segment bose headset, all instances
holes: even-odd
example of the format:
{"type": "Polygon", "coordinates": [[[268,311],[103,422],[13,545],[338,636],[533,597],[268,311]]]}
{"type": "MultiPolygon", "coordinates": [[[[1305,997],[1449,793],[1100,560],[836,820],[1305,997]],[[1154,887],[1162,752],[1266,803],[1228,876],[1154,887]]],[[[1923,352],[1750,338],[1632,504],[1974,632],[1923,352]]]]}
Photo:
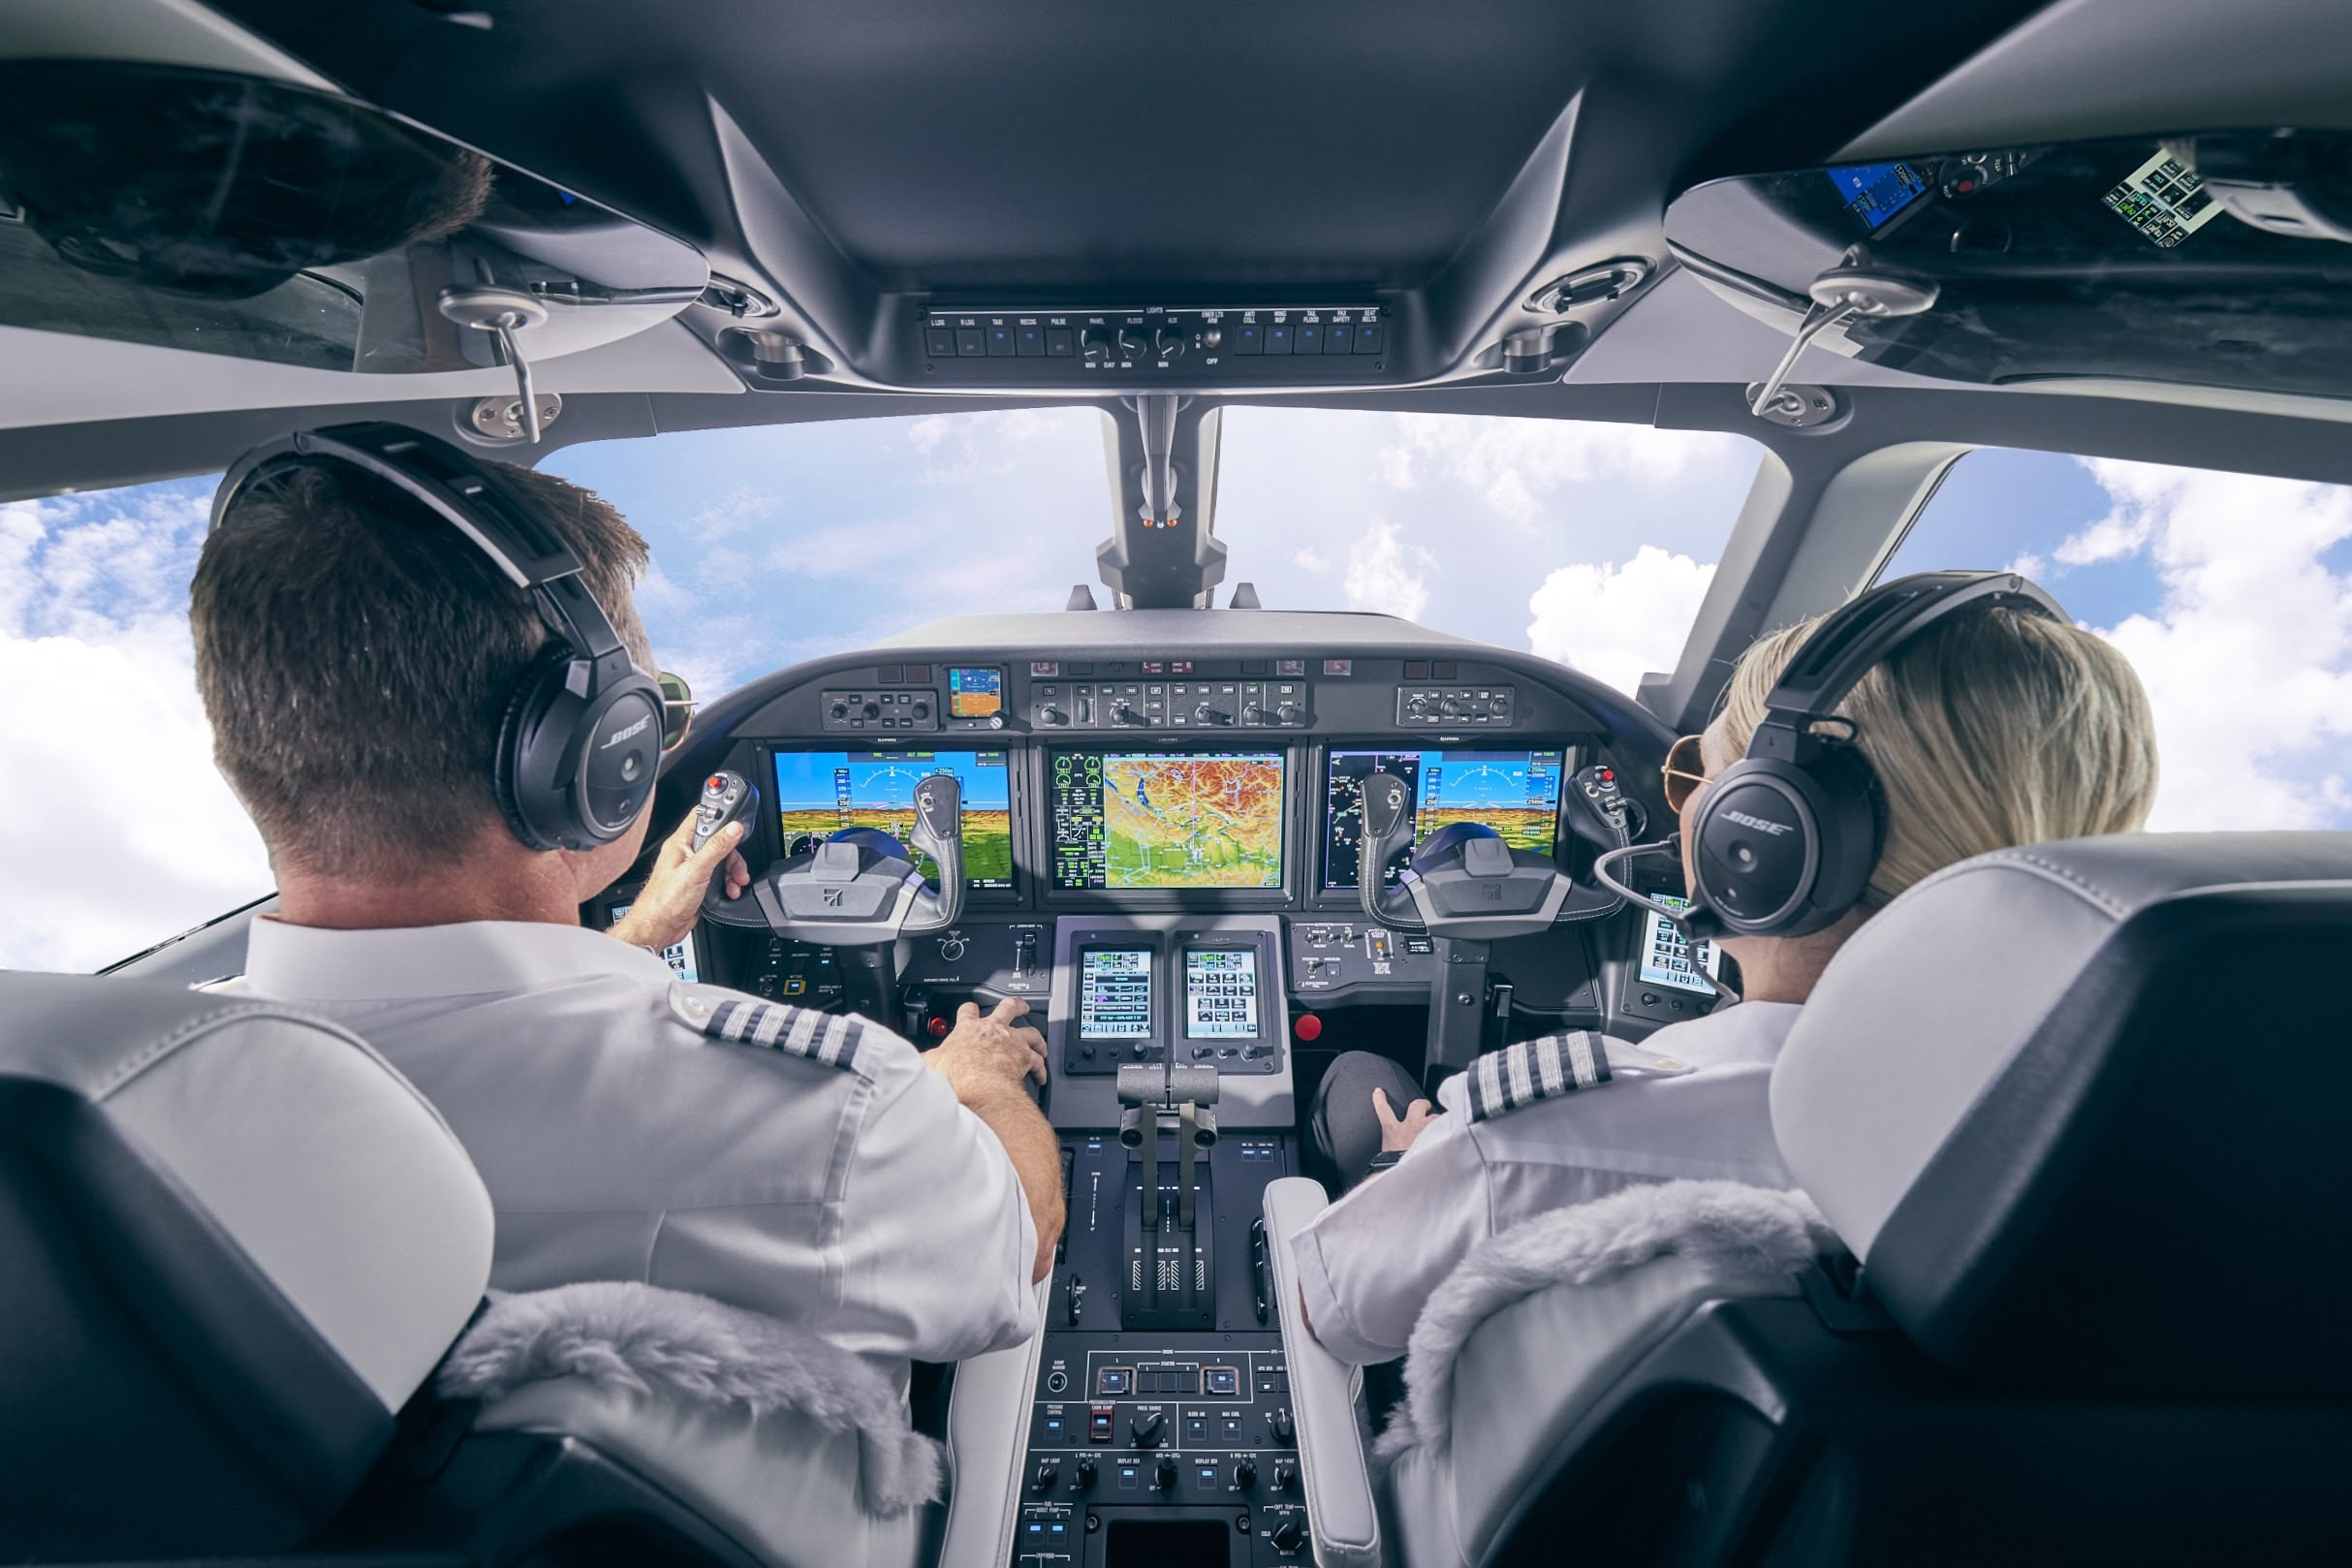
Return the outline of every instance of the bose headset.
{"type": "Polygon", "coordinates": [[[357,469],[392,487],[473,543],[509,580],[529,593],[555,637],[521,675],[508,698],[493,758],[493,793],[516,838],[534,850],[587,850],[620,837],[636,820],[656,781],[664,737],[665,697],[655,677],[637,668],[603,609],[583,582],[579,556],[508,491],[494,472],[446,441],[390,423],[371,422],[300,432],[255,447],[233,466],[217,490],[210,517],[215,530],[245,488],[295,469],[334,461],[357,469]]]}
{"type": "MultiPolygon", "coordinates": [[[[1962,613],[1996,607],[2066,622],[2065,612],[2046,591],[2015,573],[1943,571],[1911,575],[1881,584],[1830,614],[1798,650],[1765,700],[1766,713],[1740,759],[1706,786],[1690,829],[1691,908],[1678,912],[1632,891],[1605,873],[1599,878],[1629,899],[1673,919],[1693,941],[1722,934],[1799,936],[1829,926],[1861,899],[1883,850],[1886,812],[1878,779],[1855,740],[1853,726],[1834,710],[1864,675],[1926,631],[1962,613]],[[1843,734],[1820,734],[1824,726],[1843,726],[1843,734]]],[[[1611,863],[1662,846],[1639,846],[1605,857],[1611,863]]]]}

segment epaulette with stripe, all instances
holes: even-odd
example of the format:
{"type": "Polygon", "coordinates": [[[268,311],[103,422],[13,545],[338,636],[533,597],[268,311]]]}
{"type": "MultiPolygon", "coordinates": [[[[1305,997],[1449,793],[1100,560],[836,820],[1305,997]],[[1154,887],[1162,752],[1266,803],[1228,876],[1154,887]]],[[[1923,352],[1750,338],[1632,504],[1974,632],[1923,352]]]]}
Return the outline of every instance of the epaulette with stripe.
{"type": "Polygon", "coordinates": [[[720,988],[679,984],[673,988],[674,1009],[683,1020],[708,1038],[779,1051],[850,1071],[862,1071],[860,1058],[869,1025],[862,1019],[750,998],[720,988]]]}
{"type": "Polygon", "coordinates": [[[1475,1057],[1466,1070],[1468,1115],[1473,1122],[1487,1120],[1531,1104],[1610,1083],[1613,1076],[1603,1036],[1593,1031],[1573,1031],[1525,1041],[1475,1057]]]}

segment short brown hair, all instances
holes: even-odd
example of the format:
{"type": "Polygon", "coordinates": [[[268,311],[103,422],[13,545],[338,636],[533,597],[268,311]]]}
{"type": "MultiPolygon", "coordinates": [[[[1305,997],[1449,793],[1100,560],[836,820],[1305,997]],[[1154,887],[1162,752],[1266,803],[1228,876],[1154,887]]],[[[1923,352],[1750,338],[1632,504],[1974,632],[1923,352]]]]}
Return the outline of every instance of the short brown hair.
{"type": "MultiPolygon", "coordinates": [[[[508,700],[528,664],[554,636],[530,598],[455,529],[381,481],[339,462],[298,466],[247,486],[205,541],[193,582],[191,611],[199,686],[215,735],[215,759],[281,866],[377,877],[458,855],[484,825],[499,822],[491,762],[508,700]]],[[[583,579],[640,666],[651,670],[649,644],[630,594],[649,556],[644,541],[611,505],[586,489],[526,468],[490,464],[515,498],[564,540],[583,563],[583,579]]]]}

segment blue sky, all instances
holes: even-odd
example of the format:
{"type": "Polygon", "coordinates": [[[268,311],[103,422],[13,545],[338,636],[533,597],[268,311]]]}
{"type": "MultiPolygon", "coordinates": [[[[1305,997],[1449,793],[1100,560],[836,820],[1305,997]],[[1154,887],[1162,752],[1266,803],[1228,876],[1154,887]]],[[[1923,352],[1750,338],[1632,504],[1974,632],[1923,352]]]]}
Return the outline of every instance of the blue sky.
{"type": "MultiPolygon", "coordinates": [[[[1757,466],[1758,449],[1741,437],[1494,419],[1242,408],[1226,414],[1215,526],[1232,550],[1229,581],[1253,580],[1269,607],[1386,610],[1441,629],[1570,661],[1620,688],[1673,662],[1757,466]]],[[[1073,582],[1096,583],[1092,553],[1111,526],[1099,416],[1091,410],[1036,410],[664,436],[560,450],[544,466],[606,493],[649,538],[655,567],[638,595],[660,657],[709,696],[761,673],[956,612],[1059,609],[1073,582]]],[[[1979,453],[1961,460],[1897,556],[1897,567],[2023,565],[2126,652],[2152,691],[2166,775],[2158,827],[2352,826],[2352,490],[2021,453],[1979,453]]],[[[193,686],[185,600],[212,482],[192,480],[0,507],[0,720],[14,746],[0,784],[0,842],[14,896],[0,903],[0,966],[90,968],[268,890],[260,845],[216,773],[193,686]]]]}

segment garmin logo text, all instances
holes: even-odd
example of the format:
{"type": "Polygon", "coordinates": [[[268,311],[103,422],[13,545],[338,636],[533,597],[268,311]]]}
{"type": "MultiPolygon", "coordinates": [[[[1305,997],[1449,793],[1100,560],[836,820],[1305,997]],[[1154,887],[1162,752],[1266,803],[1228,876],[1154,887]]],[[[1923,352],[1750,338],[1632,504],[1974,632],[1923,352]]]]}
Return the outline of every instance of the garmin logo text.
{"type": "Polygon", "coordinates": [[[1776,837],[1792,831],[1792,825],[1772,822],[1736,810],[1727,810],[1722,814],[1727,820],[1776,837]]]}
{"type": "Polygon", "coordinates": [[[644,731],[650,725],[651,719],[649,714],[612,735],[600,749],[608,749],[644,731]]]}

